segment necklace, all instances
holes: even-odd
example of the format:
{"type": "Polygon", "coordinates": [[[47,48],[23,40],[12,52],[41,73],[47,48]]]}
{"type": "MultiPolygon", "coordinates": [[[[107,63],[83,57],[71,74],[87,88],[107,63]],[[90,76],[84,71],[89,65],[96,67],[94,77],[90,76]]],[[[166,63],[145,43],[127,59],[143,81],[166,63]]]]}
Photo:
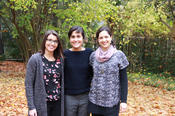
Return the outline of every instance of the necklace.
{"type": "Polygon", "coordinates": [[[44,56],[48,61],[55,61],[55,58],[52,56],[47,56],[45,53],[44,56]]]}

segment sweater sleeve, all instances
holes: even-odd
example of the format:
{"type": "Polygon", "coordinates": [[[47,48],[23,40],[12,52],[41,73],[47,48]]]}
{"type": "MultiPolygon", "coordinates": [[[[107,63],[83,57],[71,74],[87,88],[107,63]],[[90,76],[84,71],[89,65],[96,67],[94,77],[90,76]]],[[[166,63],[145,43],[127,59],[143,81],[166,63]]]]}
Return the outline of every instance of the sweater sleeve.
{"type": "Polygon", "coordinates": [[[125,69],[121,69],[119,72],[120,76],[120,85],[121,95],[120,93],[121,97],[120,95],[120,101],[126,103],[127,103],[128,87],[128,81],[126,68],[123,68],[125,69]]]}
{"type": "Polygon", "coordinates": [[[119,66],[120,70],[124,69],[125,68],[129,65],[129,63],[125,54],[121,51],[119,51],[120,56],[119,60],[120,58],[119,62],[119,66]]]}
{"type": "Polygon", "coordinates": [[[25,88],[27,101],[29,110],[36,109],[34,103],[34,99],[33,101],[34,93],[33,95],[34,91],[33,89],[34,87],[35,76],[36,70],[36,61],[33,55],[29,60],[27,64],[26,72],[25,83],[25,88]]]}
{"type": "Polygon", "coordinates": [[[95,59],[95,52],[92,52],[89,58],[89,63],[92,67],[93,65],[93,63],[95,59]]]}
{"type": "Polygon", "coordinates": [[[89,63],[89,76],[92,81],[93,73],[92,60],[92,56],[90,55],[94,52],[93,51],[91,48],[90,50],[89,63]]]}

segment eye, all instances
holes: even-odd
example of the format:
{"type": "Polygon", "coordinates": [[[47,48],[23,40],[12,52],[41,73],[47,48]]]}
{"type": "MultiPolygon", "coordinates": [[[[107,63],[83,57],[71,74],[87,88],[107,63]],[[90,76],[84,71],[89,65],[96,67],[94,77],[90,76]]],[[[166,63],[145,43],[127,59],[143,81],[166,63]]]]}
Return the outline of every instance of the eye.
{"type": "Polygon", "coordinates": [[[48,42],[50,43],[54,42],[52,43],[58,44],[58,40],[47,39],[48,42]]]}
{"type": "Polygon", "coordinates": [[[105,38],[109,38],[109,36],[105,36],[105,38]]]}
{"type": "Polygon", "coordinates": [[[78,35],[77,34],[77,38],[80,38],[82,36],[78,35]]]}
{"type": "Polygon", "coordinates": [[[102,37],[100,37],[97,39],[101,40],[104,38],[102,37]]]}
{"type": "Polygon", "coordinates": [[[50,42],[53,40],[50,39],[46,39],[50,42]]]}
{"type": "Polygon", "coordinates": [[[52,42],[57,43],[58,43],[58,40],[55,40],[52,42]]]}
{"type": "Polygon", "coordinates": [[[73,36],[72,34],[71,38],[75,38],[74,34],[73,36]]]}

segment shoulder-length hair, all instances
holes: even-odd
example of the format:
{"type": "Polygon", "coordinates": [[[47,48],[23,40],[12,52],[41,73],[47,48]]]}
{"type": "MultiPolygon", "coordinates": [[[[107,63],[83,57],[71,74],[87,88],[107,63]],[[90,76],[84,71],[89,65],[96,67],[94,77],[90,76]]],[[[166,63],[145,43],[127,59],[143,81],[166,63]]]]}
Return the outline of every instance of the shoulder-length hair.
{"type": "Polygon", "coordinates": [[[58,45],[56,49],[54,50],[54,54],[53,54],[55,59],[59,58],[63,58],[64,57],[63,54],[63,49],[62,44],[59,37],[57,32],[53,30],[49,30],[45,32],[44,38],[42,42],[41,49],[41,54],[44,55],[45,53],[45,47],[46,41],[48,37],[48,36],[52,34],[52,35],[56,36],[56,37],[58,41],[58,45]]]}

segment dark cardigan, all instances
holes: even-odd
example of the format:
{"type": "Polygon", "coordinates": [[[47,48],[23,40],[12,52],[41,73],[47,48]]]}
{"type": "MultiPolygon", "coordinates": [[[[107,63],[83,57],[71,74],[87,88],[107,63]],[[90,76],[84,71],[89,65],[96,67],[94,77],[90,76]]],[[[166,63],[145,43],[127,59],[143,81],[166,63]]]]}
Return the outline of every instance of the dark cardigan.
{"type": "MultiPolygon", "coordinates": [[[[37,54],[32,55],[27,64],[26,74],[25,83],[26,96],[29,110],[34,109],[38,110],[37,111],[37,116],[47,116],[47,110],[46,95],[44,83],[43,76],[43,68],[41,54],[39,53],[35,53],[37,54]]],[[[61,61],[62,69],[61,92],[61,116],[64,116],[64,67],[63,69],[64,63],[62,59],[61,61]]]]}

